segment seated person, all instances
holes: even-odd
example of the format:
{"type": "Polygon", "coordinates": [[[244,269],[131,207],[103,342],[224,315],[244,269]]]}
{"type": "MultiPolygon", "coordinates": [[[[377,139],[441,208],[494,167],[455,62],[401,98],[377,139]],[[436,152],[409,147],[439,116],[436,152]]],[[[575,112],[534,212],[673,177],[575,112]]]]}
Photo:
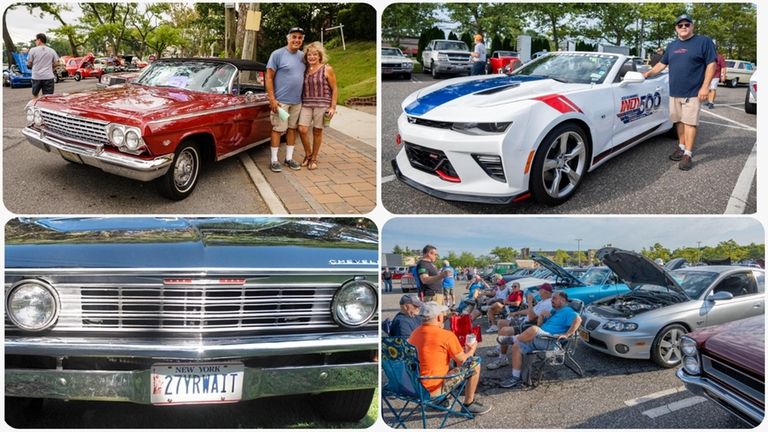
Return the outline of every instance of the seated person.
{"type": "Polygon", "coordinates": [[[511,351],[512,377],[500,383],[502,388],[513,388],[522,385],[521,374],[523,355],[537,349],[544,350],[549,348],[552,341],[541,337],[553,337],[559,340],[565,339],[573,335],[579,327],[582,320],[578,313],[568,305],[568,297],[566,293],[559,291],[553,295],[552,302],[553,308],[550,315],[540,327],[536,325],[532,326],[517,336],[512,336],[513,342],[511,351]]]}
{"type": "MultiPolygon", "coordinates": [[[[415,347],[418,353],[421,376],[445,376],[452,372],[449,363],[451,359],[458,365],[463,365],[465,361],[471,358],[474,371],[466,383],[463,403],[469,411],[476,415],[488,412],[491,408],[480,403],[475,393],[480,379],[480,365],[478,359],[473,357],[477,348],[477,342],[462,348],[456,335],[452,332],[444,328],[445,314],[450,309],[433,301],[424,303],[420,310],[421,324],[412,334],[408,341],[415,347]]],[[[453,380],[435,379],[422,380],[425,388],[434,396],[450,390],[457,382],[453,380]]]]}
{"type": "Polygon", "coordinates": [[[472,312],[477,303],[477,300],[481,293],[481,291],[489,289],[488,285],[485,282],[480,275],[476,275],[465,285],[468,292],[467,296],[463,298],[460,302],[456,312],[460,314],[463,313],[465,308],[469,307],[467,314],[472,312]]]}
{"type": "MultiPolygon", "coordinates": [[[[480,307],[472,311],[471,318],[473,321],[484,314],[489,311],[491,306],[496,303],[500,303],[500,306],[503,307],[503,303],[509,295],[509,287],[500,275],[495,275],[494,278],[497,279],[493,290],[486,291],[481,298],[480,303],[480,307]]],[[[496,331],[489,328],[488,331],[496,331]]]]}
{"type": "Polygon", "coordinates": [[[488,332],[494,332],[498,330],[496,323],[496,316],[501,313],[505,316],[513,311],[517,311],[522,303],[523,297],[523,293],[520,289],[519,283],[515,282],[511,282],[509,285],[511,286],[511,290],[507,296],[501,301],[495,301],[490,306],[487,313],[489,324],[488,332]]]}
{"type": "Polygon", "coordinates": [[[544,320],[544,316],[548,316],[552,308],[552,296],[553,288],[549,283],[543,283],[539,289],[539,294],[540,298],[538,302],[534,302],[534,296],[529,294],[528,299],[528,308],[510,313],[507,319],[499,320],[499,335],[497,338],[498,345],[487,354],[492,357],[499,357],[499,359],[488,364],[487,368],[492,370],[509,365],[509,360],[507,356],[508,346],[511,341],[511,337],[519,332],[520,325],[515,325],[514,320],[522,318],[523,323],[529,323],[541,326],[544,320]]]}
{"type": "Polygon", "coordinates": [[[414,330],[421,324],[421,320],[418,314],[423,304],[415,294],[406,294],[401,297],[400,302],[400,310],[393,319],[390,325],[389,336],[397,336],[405,338],[409,338],[414,330]]]}

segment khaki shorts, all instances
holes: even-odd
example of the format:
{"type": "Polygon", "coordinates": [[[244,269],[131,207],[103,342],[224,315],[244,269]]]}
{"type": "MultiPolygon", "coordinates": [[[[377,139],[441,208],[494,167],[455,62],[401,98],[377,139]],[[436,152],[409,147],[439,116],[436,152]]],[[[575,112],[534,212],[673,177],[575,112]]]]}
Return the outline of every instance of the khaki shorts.
{"type": "Polygon", "coordinates": [[[687,125],[698,126],[700,110],[700,102],[697,96],[686,98],[670,97],[669,101],[670,105],[670,120],[674,123],[681,122],[687,125]]]}
{"type": "Polygon", "coordinates": [[[443,294],[436,294],[432,296],[426,295],[424,297],[424,302],[433,301],[437,302],[438,304],[443,305],[444,303],[444,298],[443,294]]]}
{"type": "Polygon", "coordinates": [[[709,88],[711,90],[717,90],[719,84],[720,78],[716,77],[711,80],[709,88]]]}
{"type": "Polygon", "coordinates": [[[274,131],[282,133],[289,129],[296,129],[301,111],[301,104],[286,104],[278,102],[278,106],[289,112],[289,117],[285,120],[281,120],[278,113],[270,113],[270,119],[273,130],[274,131]]]}
{"type": "Polygon", "coordinates": [[[302,126],[310,126],[310,124],[317,129],[323,129],[324,125],[323,118],[324,114],[328,108],[319,108],[303,107],[302,106],[298,124],[302,126]]]}

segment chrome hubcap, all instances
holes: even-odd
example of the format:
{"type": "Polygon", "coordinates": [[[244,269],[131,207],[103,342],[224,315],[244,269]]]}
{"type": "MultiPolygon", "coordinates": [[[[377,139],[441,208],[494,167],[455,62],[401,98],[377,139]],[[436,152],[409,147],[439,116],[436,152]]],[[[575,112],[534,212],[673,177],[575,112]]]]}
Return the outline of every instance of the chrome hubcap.
{"type": "Polygon", "coordinates": [[[562,134],[554,140],[544,160],[542,176],[545,189],[549,195],[555,198],[561,198],[571,193],[581,180],[586,164],[586,147],[581,136],[574,132],[570,131],[562,134]]]}
{"type": "Polygon", "coordinates": [[[660,356],[666,363],[671,364],[678,363],[681,359],[680,340],[683,332],[678,329],[672,329],[663,335],[662,339],[659,344],[660,356]]]}
{"type": "Polygon", "coordinates": [[[190,149],[186,149],[179,154],[174,167],[174,181],[176,186],[179,191],[183,192],[190,187],[192,183],[193,183],[197,173],[197,164],[196,155],[194,151],[190,149]]]}

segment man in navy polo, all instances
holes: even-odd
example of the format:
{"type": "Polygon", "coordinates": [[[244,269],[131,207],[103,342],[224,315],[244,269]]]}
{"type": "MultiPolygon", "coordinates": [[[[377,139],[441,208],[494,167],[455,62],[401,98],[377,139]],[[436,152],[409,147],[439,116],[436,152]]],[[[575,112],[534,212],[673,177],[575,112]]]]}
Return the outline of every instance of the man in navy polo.
{"type": "Polygon", "coordinates": [[[694,34],[694,21],[689,15],[683,14],[676,19],[675,28],[678,38],[669,43],[660,61],[650,70],[643,75],[647,78],[654,76],[669,66],[670,114],[670,118],[676,125],[679,142],[678,148],[670,156],[670,160],[679,161],[679,169],[688,171],[692,166],[692,152],[699,122],[700,104],[706,101],[710,90],[709,86],[716,70],[716,51],[713,41],[708,37],[694,34]]]}

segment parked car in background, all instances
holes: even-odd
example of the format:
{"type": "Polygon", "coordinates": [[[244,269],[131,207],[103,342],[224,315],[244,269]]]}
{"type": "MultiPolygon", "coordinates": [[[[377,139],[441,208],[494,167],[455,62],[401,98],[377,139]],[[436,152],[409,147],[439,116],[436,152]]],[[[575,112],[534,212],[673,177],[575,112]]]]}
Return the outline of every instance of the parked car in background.
{"type": "Polygon", "coordinates": [[[677,366],[682,359],[680,344],[682,335],[699,328],[763,314],[765,306],[765,279],[764,270],[737,266],[713,266],[691,267],[669,271],[640,254],[615,248],[602,248],[595,255],[632,288],[630,292],[594,302],[586,308],[582,315],[583,323],[580,332],[582,340],[593,349],[619,357],[637,359],[651,359],[660,366],[667,368],[677,366]]]}
{"type": "Polygon", "coordinates": [[[387,47],[383,47],[381,50],[381,56],[380,60],[381,64],[382,76],[399,76],[406,80],[411,78],[415,61],[405,56],[399,48],[387,47]]]}
{"type": "MultiPolygon", "coordinates": [[[[570,299],[580,299],[585,305],[606,297],[618,295],[629,292],[630,288],[615,274],[607,267],[594,266],[587,270],[583,275],[578,277],[544,256],[532,253],[531,258],[554,275],[549,280],[554,289],[564,291],[570,299]]],[[[540,284],[528,289],[522,286],[520,287],[526,291],[524,295],[537,294],[540,284]]],[[[524,282],[523,278],[517,282],[524,282]]]]}
{"type": "Polygon", "coordinates": [[[437,78],[443,74],[457,75],[464,74],[470,75],[471,71],[471,57],[469,48],[463,41],[447,40],[431,40],[422,52],[422,65],[424,72],[431,72],[433,78],[437,78]]]}
{"type": "Polygon", "coordinates": [[[92,53],[82,57],[67,57],[65,66],[68,76],[73,78],[77,81],[91,77],[100,78],[103,73],[103,71],[94,67],[94,62],[95,58],[92,53]]]}
{"type": "Polygon", "coordinates": [[[677,372],[677,377],[683,381],[687,389],[696,394],[703,395],[711,399],[750,427],[756,427],[764,420],[765,408],[765,318],[762,314],[753,317],[716,326],[703,328],[684,336],[681,341],[681,349],[683,356],[682,366],[677,372]]]}
{"type": "Polygon", "coordinates": [[[416,283],[413,276],[413,270],[415,266],[411,266],[401,275],[400,281],[401,289],[403,293],[407,293],[413,291],[415,292],[417,289],[416,283]]]}
{"type": "Polygon", "coordinates": [[[31,87],[32,84],[31,79],[32,74],[27,65],[28,55],[27,53],[23,53],[13,52],[14,64],[12,65],[6,70],[4,70],[4,86],[7,81],[7,86],[12,88],[27,87],[31,87]]]}
{"type": "Polygon", "coordinates": [[[359,228],[354,220],[324,221],[284,218],[79,218],[33,219],[13,219],[5,226],[5,411],[8,416],[22,414],[14,408],[42,398],[92,401],[95,410],[99,401],[124,402],[162,406],[237,402],[272,396],[310,394],[319,414],[330,420],[356,421],[367,415],[378,381],[378,231],[359,228]]]}
{"type": "Polygon", "coordinates": [[[506,51],[498,50],[493,52],[487,60],[487,65],[486,70],[488,74],[493,74],[502,73],[505,66],[510,65],[508,69],[513,70],[522,65],[518,52],[514,51],[506,51]]]}
{"type": "Polygon", "coordinates": [[[107,73],[101,76],[97,85],[98,88],[102,88],[120,84],[124,84],[132,82],[140,76],[141,72],[134,71],[130,72],[125,72],[107,73]]]}
{"type": "Polygon", "coordinates": [[[94,166],[106,172],[141,181],[156,180],[159,192],[170,199],[181,200],[190,195],[196,186],[201,166],[230,157],[269,140],[271,131],[269,106],[263,82],[264,65],[253,61],[206,58],[173,58],[154,61],[135,82],[124,85],[67,94],[49,95],[30,101],[25,109],[27,125],[21,132],[32,145],[44,151],[56,153],[69,162],[94,166]]]}
{"type": "Polygon", "coordinates": [[[754,64],[750,62],[742,60],[731,60],[727,59],[726,64],[727,67],[726,72],[727,80],[723,83],[729,87],[735,87],[740,83],[748,83],[755,70],[754,64]]]}
{"type": "Polygon", "coordinates": [[[757,114],[757,75],[756,70],[751,76],[749,81],[749,85],[745,97],[745,112],[749,114],[757,114]]]}

